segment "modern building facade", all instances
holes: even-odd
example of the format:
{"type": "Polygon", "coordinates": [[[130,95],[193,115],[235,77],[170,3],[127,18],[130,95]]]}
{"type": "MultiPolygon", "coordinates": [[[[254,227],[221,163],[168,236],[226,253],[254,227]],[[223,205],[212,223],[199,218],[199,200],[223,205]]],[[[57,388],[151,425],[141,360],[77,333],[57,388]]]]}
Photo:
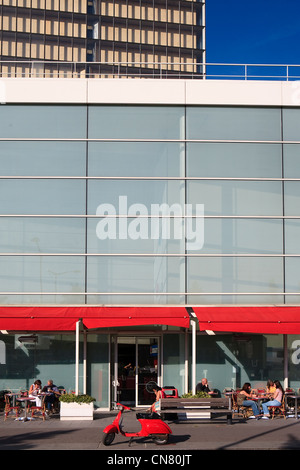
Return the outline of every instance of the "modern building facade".
{"type": "Polygon", "coordinates": [[[286,385],[299,389],[300,277],[299,218],[300,179],[299,150],[300,106],[297,84],[292,82],[244,81],[67,79],[4,79],[0,80],[0,169],[0,277],[0,389],[28,388],[34,379],[52,379],[65,389],[91,393],[100,409],[109,409],[117,399],[140,406],[150,403],[153,398],[145,389],[146,383],[153,380],[164,386],[175,386],[181,394],[193,388],[203,376],[221,393],[225,387],[238,387],[248,380],[253,387],[264,385],[269,378],[281,380],[286,385]]]}
{"type": "Polygon", "coordinates": [[[142,0],[22,0],[1,0],[0,13],[0,55],[2,76],[72,76],[76,77],[125,76],[158,76],[175,74],[185,76],[199,73],[202,77],[203,70],[201,66],[205,61],[205,2],[196,0],[142,0]]]}

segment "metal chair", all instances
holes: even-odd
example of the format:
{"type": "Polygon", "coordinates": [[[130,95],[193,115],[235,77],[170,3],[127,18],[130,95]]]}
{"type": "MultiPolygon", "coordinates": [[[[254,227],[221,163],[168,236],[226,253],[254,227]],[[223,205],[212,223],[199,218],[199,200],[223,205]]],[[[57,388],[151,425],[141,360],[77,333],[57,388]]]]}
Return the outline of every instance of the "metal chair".
{"type": "Polygon", "coordinates": [[[286,420],[286,413],[285,402],[284,397],[281,404],[282,405],[276,405],[278,406],[273,405],[269,407],[271,417],[274,419],[275,415],[278,416],[283,416],[286,420]]]}
{"type": "Polygon", "coordinates": [[[238,416],[243,418],[245,419],[249,418],[249,416],[253,414],[251,408],[242,405],[238,405],[237,401],[237,397],[238,393],[233,391],[232,392],[232,408],[233,412],[232,413],[232,417],[238,416]]]}
{"type": "Polygon", "coordinates": [[[32,404],[28,405],[28,415],[29,413],[31,414],[31,418],[35,417],[42,418],[44,422],[45,420],[46,409],[45,404],[45,396],[42,396],[41,401],[41,406],[33,405],[32,404]]]}
{"type": "Polygon", "coordinates": [[[7,393],[5,396],[4,421],[8,418],[10,412],[15,412],[14,417],[16,417],[16,418],[20,416],[20,407],[19,405],[15,405],[12,403],[12,399],[7,393]]]}

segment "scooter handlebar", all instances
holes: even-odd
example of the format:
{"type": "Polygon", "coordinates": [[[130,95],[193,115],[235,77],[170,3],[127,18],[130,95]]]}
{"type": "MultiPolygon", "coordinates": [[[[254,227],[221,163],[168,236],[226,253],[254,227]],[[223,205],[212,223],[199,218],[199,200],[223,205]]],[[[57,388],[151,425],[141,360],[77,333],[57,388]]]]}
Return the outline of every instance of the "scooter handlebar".
{"type": "Polygon", "coordinates": [[[122,408],[127,410],[131,410],[131,408],[124,405],[120,403],[116,403],[116,405],[122,407],[122,408]]]}

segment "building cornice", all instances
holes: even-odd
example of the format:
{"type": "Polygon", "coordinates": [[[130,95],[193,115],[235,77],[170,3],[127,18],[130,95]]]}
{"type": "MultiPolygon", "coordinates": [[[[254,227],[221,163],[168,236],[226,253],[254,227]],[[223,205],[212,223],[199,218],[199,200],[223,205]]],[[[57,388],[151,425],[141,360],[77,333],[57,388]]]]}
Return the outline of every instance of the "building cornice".
{"type": "Polygon", "coordinates": [[[300,81],[257,81],[235,80],[193,80],[171,79],[120,79],[48,78],[0,78],[0,102],[10,104],[22,103],[51,104],[113,104],[136,105],[192,105],[215,106],[271,106],[278,107],[282,106],[293,107],[300,106],[300,81]]]}

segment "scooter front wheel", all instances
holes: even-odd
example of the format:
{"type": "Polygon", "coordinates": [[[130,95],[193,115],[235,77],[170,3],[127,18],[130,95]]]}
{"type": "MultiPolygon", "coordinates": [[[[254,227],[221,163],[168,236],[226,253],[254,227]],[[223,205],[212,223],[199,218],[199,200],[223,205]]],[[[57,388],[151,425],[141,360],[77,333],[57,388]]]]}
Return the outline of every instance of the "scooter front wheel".
{"type": "Polygon", "coordinates": [[[164,445],[168,443],[169,439],[169,434],[155,434],[157,435],[152,435],[152,438],[155,444],[160,445],[164,445]]]}
{"type": "Polygon", "coordinates": [[[112,433],[104,433],[102,437],[102,443],[106,446],[108,446],[114,441],[115,437],[115,433],[111,432],[112,433]]]}

